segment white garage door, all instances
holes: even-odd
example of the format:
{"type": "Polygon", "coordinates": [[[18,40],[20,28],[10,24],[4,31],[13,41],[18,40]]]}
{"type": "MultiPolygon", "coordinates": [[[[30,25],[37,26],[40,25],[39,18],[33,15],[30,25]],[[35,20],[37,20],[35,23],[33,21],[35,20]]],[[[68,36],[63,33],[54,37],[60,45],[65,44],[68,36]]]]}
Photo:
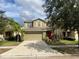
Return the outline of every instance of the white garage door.
{"type": "Polygon", "coordinates": [[[25,33],[24,38],[24,40],[42,40],[42,33],[34,33],[30,32],[32,33],[25,33]]]}

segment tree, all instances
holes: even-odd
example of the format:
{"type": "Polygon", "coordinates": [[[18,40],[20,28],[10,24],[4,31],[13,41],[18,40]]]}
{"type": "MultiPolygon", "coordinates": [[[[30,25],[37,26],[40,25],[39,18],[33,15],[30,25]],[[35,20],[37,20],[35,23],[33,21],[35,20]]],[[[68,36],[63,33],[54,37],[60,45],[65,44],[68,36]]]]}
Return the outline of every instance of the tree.
{"type": "Polygon", "coordinates": [[[44,7],[46,8],[45,11],[47,13],[47,17],[52,19],[50,19],[50,22],[52,21],[52,24],[51,25],[54,25],[54,24],[57,25],[59,28],[61,25],[62,27],[67,28],[69,27],[72,28],[72,27],[77,28],[79,25],[78,25],[78,22],[79,22],[78,17],[79,17],[79,1],[78,0],[46,0],[44,7]],[[62,25],[63,22],[63,25],[62,25]],[[61,24],[60,23],[61,23],[61,24]],[[59,25],[60,24],[60,25],[59,25]]]}
{"type": "Polygon", "coordinates": [[[12,26],[14,29],[14,31],[21,31],[20,24],[18,24],[18,23],[14,21],[15,20],[9,17],[4,17],[4,15],[5,11],[0,11],[0,32],[4,32],[6,29],[6,25],[8,25],[8,24],[12,26]]]}
{"type": "Polygon", "coordinates": [[[3,33],[5,31],[5,27],[7,23],[4,17],[3,16],[5,12],[6,11],[0,11],[0,33],[3,33]]]}
{"type": "Polygon", "coordinates": [[[20,24],[15,21],[13,20],[15,19],[9,18],[8,19],[8,24],[10,24],[14,29],[14,31],[21,31],[21,27],[20,24]]]}
{"type": "Polygon", "coordinates": [[[69,29],[71,30],[72,28],[74,31],[75,27],[77,29],[79,29],[79,18],[78,20],[79,16],[79,0],[45,0],[45,3],[43,7],[45,8],[45,11],[47,15],[47,17],[49,20],[49,25],[51,28],[56,30],[57,28],[61,28],[66,30],[69,29]]]}
{"type": "MultiPolygon", "coordinates": [[[[12,36],[13,38],[13,33],[16,32],[22,33],[21,34],[21,38],[23,38],[23,32],[21,28],[20,24],[13,20],[15,19],[8,17],[4,17],[4,11],[0,11],[0,34],[3,34],[7,33],[8,32],[12,34],[8,36],[10,37],[9,38],[13,39],[12,36]]],[[[6,35],[4,35],[4,36],[5,36],[6,35]]]]}

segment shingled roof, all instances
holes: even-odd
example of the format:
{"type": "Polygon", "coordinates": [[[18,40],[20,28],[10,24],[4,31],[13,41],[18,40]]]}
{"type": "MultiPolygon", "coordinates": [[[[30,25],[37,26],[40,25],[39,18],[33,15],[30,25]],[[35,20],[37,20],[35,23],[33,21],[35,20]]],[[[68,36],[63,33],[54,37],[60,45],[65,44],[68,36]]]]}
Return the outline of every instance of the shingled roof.
{"type": "Polygon", "coordinates": [[[24,23],[31,23],[33,21],[31,20],[28,20],[24,21],[24,23]]]}
{"type": "Polygon", "coordinates": [[[39,18],[34,20],[33,21],[33,22],[38,20],[42,21],[46,23],[46,21],[39,18]]]}
{"type": "Polygon", "coordinates": [[[31,23],[38,20],[42,21],[46,23],[48,21],[44,20],[43,20],[39,18],[38,19],[32,20],[27,20],[23,22],[26,23],[31,23]]]}
{"type": "Polygon", "coordinates": [[[23,30],[25,31],[47,31],[47,29],[45,28],[36,28],[32,27],[34,28],[27,28],[23,30]]]}

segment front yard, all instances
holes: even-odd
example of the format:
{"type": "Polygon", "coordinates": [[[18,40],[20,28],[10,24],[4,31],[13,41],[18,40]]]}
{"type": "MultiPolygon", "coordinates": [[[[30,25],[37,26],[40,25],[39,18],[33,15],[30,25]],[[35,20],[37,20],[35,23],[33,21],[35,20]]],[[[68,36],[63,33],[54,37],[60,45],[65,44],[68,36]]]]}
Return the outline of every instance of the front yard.
{"type": "MultiPolygon", "coordinates": [[[[16,46],[20,44],[20,42],[10,41],[0,41],[0,46],[6,47],[9,46],[16,46]]],[[[13,48],[0,48],[0,54],[1,54],[13,48]]]]}
{"type": "Polygon", "coordinates": [[[20,44],[20,42],[10,41],[0,41],[0,46],[18,46],[16,45],[20,44]]]}
{"type": "Polygon", "coordinates": [[[74,44],[78,44],[78,41],[74,41],[64,40],[60,40],[61,43],[65,44],[69,44],[73,45],[74,44]]]}
{"type": "Polygon", "coordinates": [[[45,38],[47,39],[43,39],[47,44],[52,45],[77,45],[79,42],[74,40],[75,41],[71,40],[73,41],[61,39],[57,41],[53,40],[53,42],[51,39],[45,38]]]}
{"type": "Polygon", "coordinates": [[[50,39],[45,39],[45,41],[49,46],[53,46],[51,48],[56,50],[60,52],[60,53],[67,54],[75,55],[79,55],[79,47],[74,47],[76,46],[72,47],[71,46],[76,45],[78,45],[79,42],[78,41],[74,41],[66,40],[62,39],[58,41],[55,41],[55,42],[50,39]],[[70,47],[64,46],[66,45],[71,45],[70,47]],[[54,47],[55,46],[57,47],[54,47]],[[62,46],[64,47],[61,47],[62,46]]]}

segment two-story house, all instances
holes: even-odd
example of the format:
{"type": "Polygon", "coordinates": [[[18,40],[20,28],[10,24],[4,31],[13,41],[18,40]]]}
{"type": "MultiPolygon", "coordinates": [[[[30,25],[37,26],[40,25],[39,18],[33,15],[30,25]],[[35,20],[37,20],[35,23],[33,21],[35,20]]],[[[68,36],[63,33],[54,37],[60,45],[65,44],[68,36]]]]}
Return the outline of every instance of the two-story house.
{"type": "Polygon", "coordinates": [[[45,20],[39,19],[35,19],[37,20],[26,20],[24,23],[24,29],[26,33],[25,34],[25,38],[30,39],[42,39],[44,35],[42,34],[46,34],[45,33],[47,26],[47,22],[45,20]]]}

